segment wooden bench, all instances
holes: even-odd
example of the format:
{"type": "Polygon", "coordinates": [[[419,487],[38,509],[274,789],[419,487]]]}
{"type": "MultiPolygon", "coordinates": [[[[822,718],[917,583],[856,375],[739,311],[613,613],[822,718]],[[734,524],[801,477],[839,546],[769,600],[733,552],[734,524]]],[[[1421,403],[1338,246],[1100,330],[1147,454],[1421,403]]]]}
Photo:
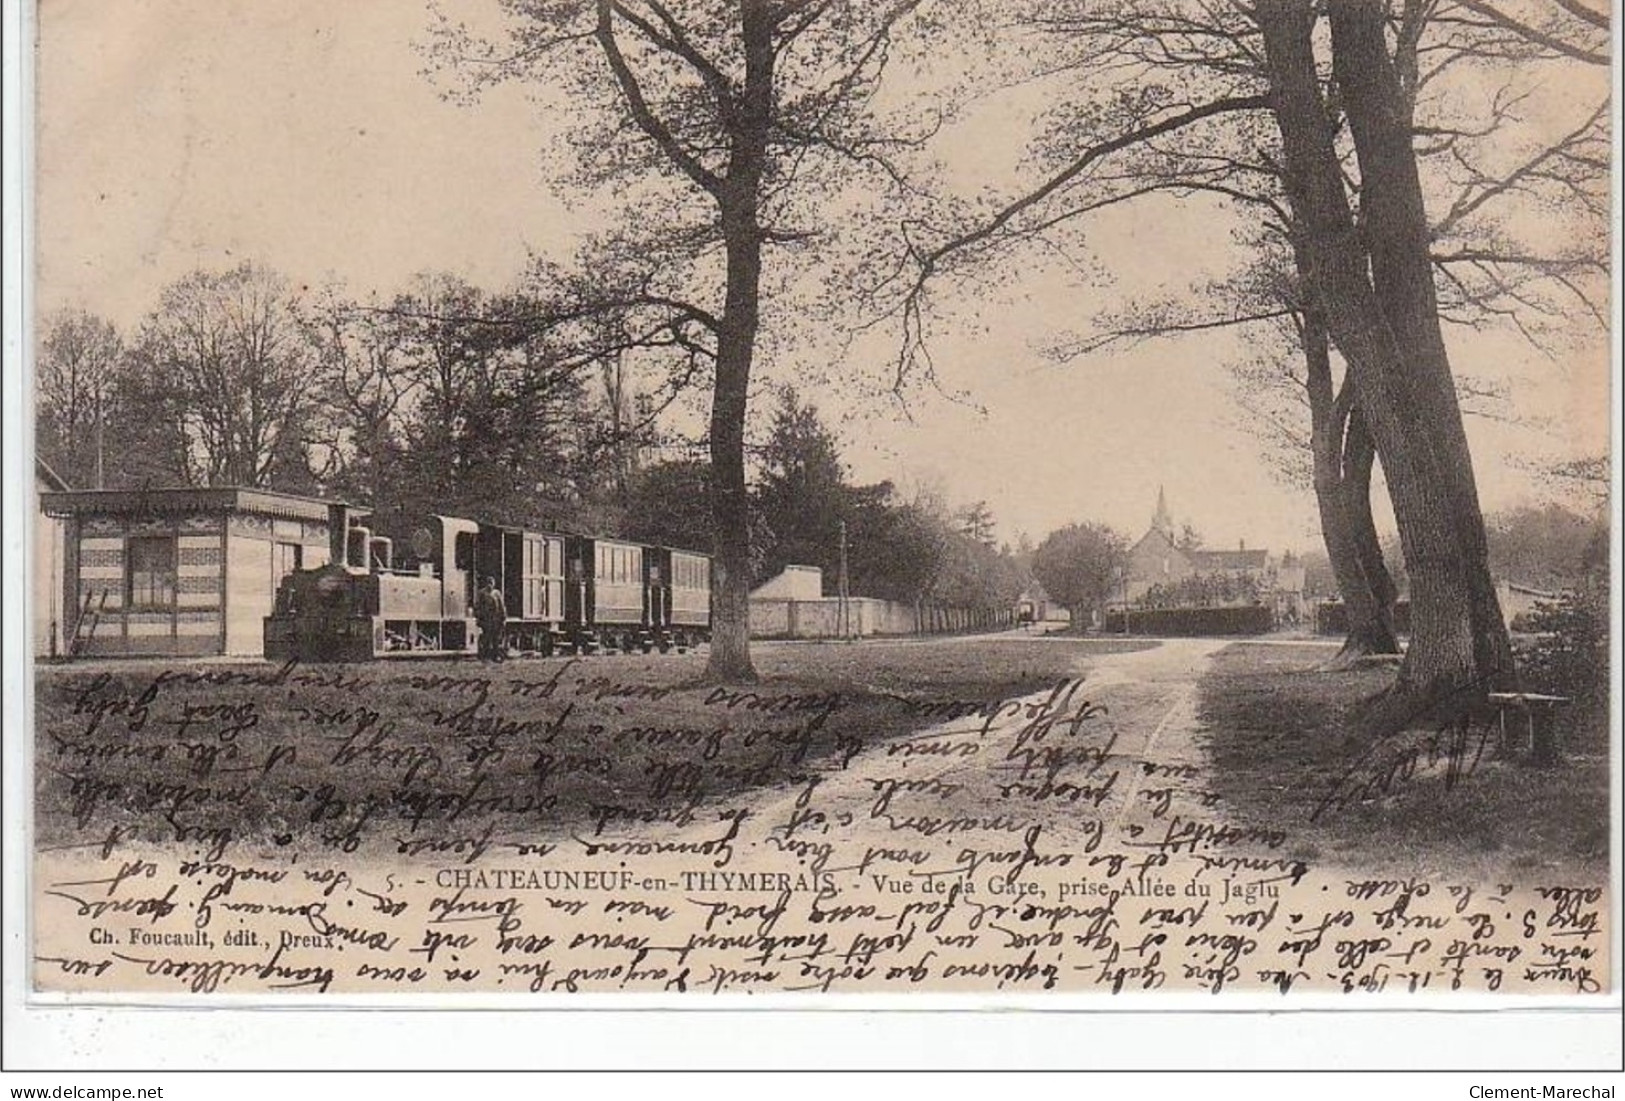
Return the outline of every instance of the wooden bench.
{"type": "Polygon", "coordinates": [[[1510,709],[1520,711],[1526,718],[1532,763],[1539,765],[1555,764],[1558,758],[1556,743],[1550,724],[1550,713],[1559,706],[1572,702],[1570,697],[1530,692],[1493,692],[1488,694],[1488,700],[1497,707],[1500,729],[1500,744],[1502,752],[1507,752],[1509,745],[1507,713],[1510,709]],[[1542,722],[1537,726],[1537,711],[1542,713],[1542,722]]]}

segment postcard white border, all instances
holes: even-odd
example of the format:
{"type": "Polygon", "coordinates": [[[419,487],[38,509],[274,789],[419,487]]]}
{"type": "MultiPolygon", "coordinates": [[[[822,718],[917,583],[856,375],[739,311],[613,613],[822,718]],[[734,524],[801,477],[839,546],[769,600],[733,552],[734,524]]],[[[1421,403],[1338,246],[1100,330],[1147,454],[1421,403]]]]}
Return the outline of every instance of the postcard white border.
{"type": "MultiPolygon", "coordinates": [[[[1621,1032],[1620,637],[1613,635],[1612,995],[1604,999],[1461,997],[1372,1001],[1332,996],[1226,998],[1221,1009],[1206,995],[1155,995],[1134,1003],[1082,996],[1004,998],[930,995],[841,997],[761,996],[704,1002],[651,997],[546,999],[515,1011],[509,998],[438,999],[418,997],[227,999],[30,996],[26,891],[32,681],[28,642],[30,499],[27,346],[32,278],[30,180],[33,19],[31,0],[4,0],[4,407],[0,435],[4,442],[4,803],[5,1067],[263,1069],[370,1067],[492,1069],[556,1067],[973,1067],[1306,1068],[1619,1067],[1623,1058],[1621,1032]]],[[[1620,623],[1620,331],[1613,331],[1613,621],[1620,623]]],[[[1614,302],[1620,301],[1620,179],[1614,174],[1614,302]]],[[[1615,164],[1619,164],[1620,80],[1616,23],[1613,109],[1615,164]]]]}

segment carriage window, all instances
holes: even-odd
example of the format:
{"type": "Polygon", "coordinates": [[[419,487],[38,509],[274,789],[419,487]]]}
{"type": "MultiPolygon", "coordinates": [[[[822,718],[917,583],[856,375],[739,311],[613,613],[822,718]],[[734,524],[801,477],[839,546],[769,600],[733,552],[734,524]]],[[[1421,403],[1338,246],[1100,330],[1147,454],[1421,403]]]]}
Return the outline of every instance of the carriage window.
{"type": "Polygon", "coordinates": [[[133,537],[128,541],[127,572],[127,606],[134,610],[170,611],[175,605],[177,566],[176,539],[171,536],[133,537]]]}

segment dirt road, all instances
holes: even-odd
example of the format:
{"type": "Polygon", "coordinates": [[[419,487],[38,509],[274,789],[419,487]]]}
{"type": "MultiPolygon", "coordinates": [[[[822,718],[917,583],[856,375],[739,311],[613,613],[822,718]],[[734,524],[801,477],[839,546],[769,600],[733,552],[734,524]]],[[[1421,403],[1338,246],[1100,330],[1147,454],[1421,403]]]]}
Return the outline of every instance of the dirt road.
{"type": "MultiPolygon", "coordinates": [[[[1549,884],[1486,884],[1386,877],[1327,864],[1296,842],[1290,823],[1239,822],[1214,790],[1199,709],[1199,680],[1224,640],[1175,640],[1138,651],[1082,656],[1075,676],[1020,698],[966,701],[900,693],[896,706],[940,721],[906,723],[907,733],[858,739],[790,782],[735,789],[670,816],[589,821],[515,843],[449,817],[469,837],[413,851],[200,860],[167,848],[42,853],[35,874],[45,888],[35,973],[52,990],[379,992],[400,991],[739,993],[785,992],[1138,993],[1434,993],[1442,991],[1592,992],[1607,984],[1606,898],[1549,884]]],[[[774,697],[767,683],[741,695],[740,715],[788,714],[807,700],[774,697]]],[[[841,723],[833,704],[806,721],[841,723]]],[[[742,721],[730,738],[768,737],[742,721]]],[[[856,646],[842,656],[860,666],[869,650],[856,646]]]]}

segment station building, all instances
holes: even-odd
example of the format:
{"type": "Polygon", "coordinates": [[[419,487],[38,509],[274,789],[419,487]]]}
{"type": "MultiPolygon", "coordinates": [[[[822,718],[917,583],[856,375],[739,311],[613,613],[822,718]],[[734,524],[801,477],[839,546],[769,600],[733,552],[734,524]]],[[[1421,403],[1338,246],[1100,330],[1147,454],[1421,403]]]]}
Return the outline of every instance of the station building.
{"type": "Polygon", "coordinates": [[[40,525],[57,525],[60,565],[35,564],[47,587],[59,584],[50,574],[60,570],[60,596],[53,602],[62,656],[263,656],[263,618],[272,612],[277,586],[290,571],[330,562],[333,531],[346,532],[346,506],[338,502],[249,488],[221,487],[126,490],[49,490],[40,492],[40,525]]]}

